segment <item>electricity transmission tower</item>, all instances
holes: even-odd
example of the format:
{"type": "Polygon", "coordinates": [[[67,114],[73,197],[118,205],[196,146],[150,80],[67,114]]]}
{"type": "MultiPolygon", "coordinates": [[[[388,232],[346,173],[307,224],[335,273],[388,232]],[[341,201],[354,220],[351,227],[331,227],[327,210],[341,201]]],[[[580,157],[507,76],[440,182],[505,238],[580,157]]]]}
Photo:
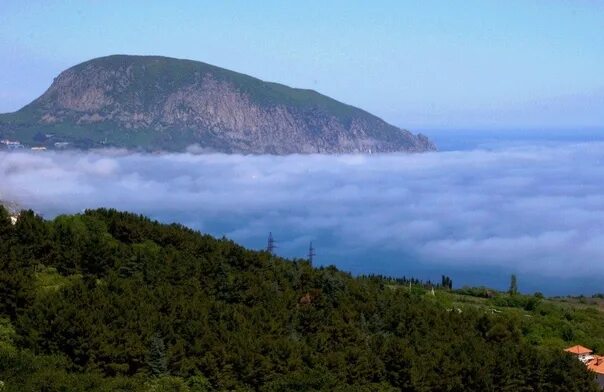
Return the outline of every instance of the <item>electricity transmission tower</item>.
{"type": "Polygon", "coordinates": [[[312,265],[314,257],[315,255],[316,257],[315,249],[313,246],[312,241],[311,241],[309,246],[308,259],[309,263],[312,265]]]}
{"type": "Polygon", "coordinates": [[[277,242],[273,239],[272,232],[269,232],[268,241],[266,250],[270,255],[274,254],[274,249],[278,247],[274,244],[277,242]]]}

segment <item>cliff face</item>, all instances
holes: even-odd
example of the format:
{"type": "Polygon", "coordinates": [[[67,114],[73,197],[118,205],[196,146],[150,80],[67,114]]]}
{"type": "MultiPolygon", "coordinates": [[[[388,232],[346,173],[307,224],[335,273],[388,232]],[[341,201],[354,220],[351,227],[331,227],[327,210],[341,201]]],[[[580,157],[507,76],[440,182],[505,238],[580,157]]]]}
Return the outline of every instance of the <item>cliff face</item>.
{"type": "Polygon", "coordinates": [[[271,153],[275,154],[306,153],[388,152],[401,151],[418,152],[434,150],[434,145],[425,137],[397,128],[364,111],[341,103],[311,90],[294,89],[279,84],[264,82],[251,77],[199,62],[149,56],[109,56],[82,63],[61,73],[43,95],[18,112],[0,117],[0,131],[4,136],[22,138],[26,143],[35,138],[38,143],[65,142],[91,147],[104,145],[152,150],[178,150],[192,144],[215,151],[239,153],[271,153]]]}

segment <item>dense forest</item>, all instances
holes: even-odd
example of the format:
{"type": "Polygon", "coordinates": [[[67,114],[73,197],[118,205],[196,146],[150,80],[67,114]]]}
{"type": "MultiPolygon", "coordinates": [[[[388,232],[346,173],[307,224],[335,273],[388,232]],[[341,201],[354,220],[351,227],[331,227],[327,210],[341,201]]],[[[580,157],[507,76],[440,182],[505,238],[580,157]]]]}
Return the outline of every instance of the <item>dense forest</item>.
{"type": "MultiPolygon", "coordinates": [[[[356,278],[333,267],[315,268],[305,260],[286,260],[264,252],[248,250],[228,240],[204,235],[179,225],[164,225],[140,216],[109,210],[96,210],[46,221],[30,211],[22,212],[16,224],[11,224],[7,211],[0,206],[0,391],[419,391],[598,391],[594,378],[580,362],[556,348],[538,344],[529,339],[521,317],[470,306],[461,311],[428,294],[422,285],[397,285],[397,280],[378,276],[356,278]]],[[[444,276],[438,290],[451,290],[451,282],[444,276]]]]}

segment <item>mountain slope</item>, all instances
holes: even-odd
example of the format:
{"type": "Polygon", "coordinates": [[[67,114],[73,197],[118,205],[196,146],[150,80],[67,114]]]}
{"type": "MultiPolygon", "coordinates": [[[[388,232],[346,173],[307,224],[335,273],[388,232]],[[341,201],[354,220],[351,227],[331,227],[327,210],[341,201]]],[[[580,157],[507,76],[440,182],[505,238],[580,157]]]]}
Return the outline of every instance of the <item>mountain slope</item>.
{"type": "Polygon", "coordinates": [[[364,111],[337,101],[311,90],[296,89],[265,81],[200,62],[153,56],[137,56],[115,55],[87,61],[62,72],[43,95],[17,112],[0,116],[0,136],[18,139],[25,143],[52,146],[58,142],[69,142],[79,147],[113,146],[151,150],[181,150],[192,144],[211,150],[236,153],[271,153],[275,154],[304,153],[386,152],[399,151],[420,152],[434,150],[434,145],[426,138],[395,127],[364,111]]]}

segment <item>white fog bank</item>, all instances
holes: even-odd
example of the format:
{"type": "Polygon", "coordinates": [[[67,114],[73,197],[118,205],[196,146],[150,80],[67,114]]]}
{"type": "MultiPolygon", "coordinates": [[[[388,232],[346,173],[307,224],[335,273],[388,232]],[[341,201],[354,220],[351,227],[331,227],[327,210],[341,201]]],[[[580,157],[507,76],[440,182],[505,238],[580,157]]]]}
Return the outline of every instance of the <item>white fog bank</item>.
{"type": "Polygon", "coordinates": [[[409,155],[276,156],[203,155],[181,154],[145,155],[111,151],[84,153],[0,153],[0,199],[15,201],[48,217],[61,213],[78,212],[85,208],[110,207],[143,213],[164,221],[176,221],[216,235],[225,235],[249,246],[262,247],[268,230],[280,239],[279,252],[288,256],[303,256],[310,240],[314,240],[324,263],[350,262],[351,268],[379,273],[385,264],[367,265],[354,256],[378,250],[391,255],[402,254],[405,258],[389,260],[388,270],[405,274],[407,262],[434,265],[444,273],[451,268],[488,269],[566,278],[604,277],[604,143],[592,143],[550,147],[525,147],[488,151],[447,152],[409,155]]]}

